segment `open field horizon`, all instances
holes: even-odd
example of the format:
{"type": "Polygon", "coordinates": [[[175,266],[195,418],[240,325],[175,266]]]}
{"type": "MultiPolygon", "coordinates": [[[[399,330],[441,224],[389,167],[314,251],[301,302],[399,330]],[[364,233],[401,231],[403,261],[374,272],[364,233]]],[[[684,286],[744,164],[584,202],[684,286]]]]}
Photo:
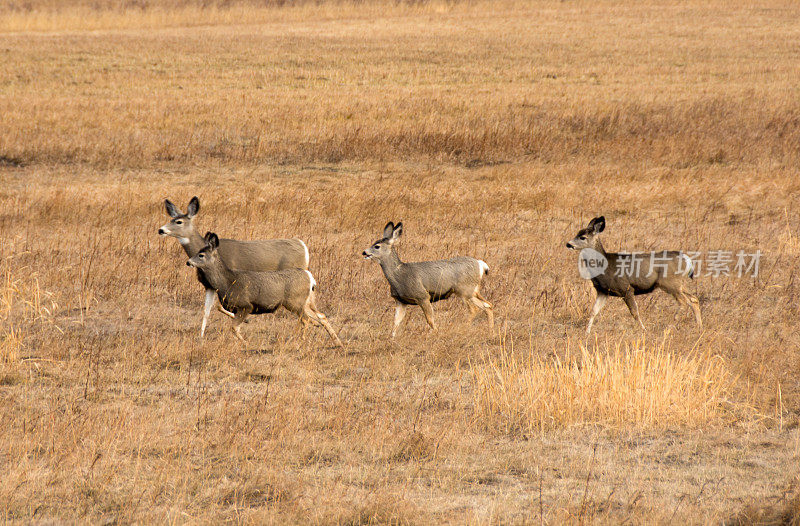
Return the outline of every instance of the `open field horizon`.
{"type": "MultiPolygon", "coordinates": [[[[312,7],[251,9],[269,21],[253,25],[168,26],[142,29],[1,34],[4,63],[15,65],[4,72],[0,148],[7,164],[86,163],[109,167],[143,167],[162,162],[192,163],[315,162],[422,160],[468,164],[528,160],[560,162],[576,158],[614,161],[635,159],[675,167],[720,163],[796,165],[800,131],[800,91],[795,70],[800,30],[787,7],[734,9],[678,3],[670,5],[578,2],[575,6],[547,2],[522,8],[500,2],[495,13],[490,4],[387,5],[384,18],[366,4],[367,16],[359,16],[360,5],[343,4],[338,13],[323,3],[318,17],[312,7]],[[284,15],[296,11],[309,14],[307,20],[284,15]]],[[[149,10],[116,15],[134,22],[149,10]]]]}
{"type": "Polygon", "coordinates": [[[800,236],[800,86],[800,6],[767,1],[738,7],[691,1],[662,4],[615,2],[320,3],[285,7],[253,2],[141,1],[119,9],[106,2],[32,0],[0,6],[0,93],[0,519],[12,522],[417,524],[667,523],[791,524],[800,517],[800,335],[800,236]],[[183,210],[192,196],[200,196],[197,229],[243,240],[298,236],[309,245],[319,304],[347,346],[338,351],[319,327],[300,342],[292,315],[256,315],[243,328],[246,346],[231,337],[229,320],[214,311],[205,341],[198,339],[203,294],[177,241],[155,234],[167,220],[165,197],[183,210]],[[607,218],[603,241],[608,250],[762,251],[758,277],[698,275],[689,286],[700,299],[704,328],[661,291],[638,299],[646,331],[638,331],[622,300],[610,299],[587,340],[584,330],[594,293],[565,243],[596,214],[607,218]],[[491,270],[481,290],[495,306],[497,329],[490,335],[483,316],[468,325],[465,306],[454,299],[433,304],[440,330],[432,334],[415,307],[395,343],[389,339],[394,306],[378,264],[360,258],[388,221],[404,221],[399,253],[405,262],[468,255],[486,260],[491,270]]]}

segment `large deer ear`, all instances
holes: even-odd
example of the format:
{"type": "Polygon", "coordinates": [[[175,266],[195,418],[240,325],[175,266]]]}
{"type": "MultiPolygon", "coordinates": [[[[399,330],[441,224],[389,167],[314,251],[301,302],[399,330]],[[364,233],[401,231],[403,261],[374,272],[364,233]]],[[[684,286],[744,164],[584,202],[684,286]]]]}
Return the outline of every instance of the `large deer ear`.
{"type": "Polygon", "coordinates": [[[165,205],[166,211],[169,216],[173,218],[180,216],[181,214],[180,210],[168,199],[165,199],[164,203],[165,205]]]}
{"type": "Polygon", "coordinates": [[[388,222],[385,226],[383,230],[383,238],[388,239],[390,239],[392,235],[394,228],[395,228],[393,223],[392,222],[388,222]]]}
{"type": "Polygon", "coordinates": [[[190,219],[197,214],[200,208],[198,196],[194,196],[190,201],[187,210],[187,215],[190,219]]]}
{"type": "Polygon", "coordinates": [[[213,249],[217,249],[219,245],[219,240],[218,236],[214,233],[212,232],[208,232],[205,237],[205,238],[207,245],[213,249]]]}
{"type": "Polygon", "coordinates": [[[395,225],[392,234],[392,239],[396,241],[402,234],[403,232],[403,226],[402,222],[399,222],[399,223],[395,225]]]}
{"type": "Polygon", "coordinates": [[[600,216],[591,220],[587,228],[593,229],[595,233],[601,233],[605,228],[605,220],[604,216],[600,216]]]}

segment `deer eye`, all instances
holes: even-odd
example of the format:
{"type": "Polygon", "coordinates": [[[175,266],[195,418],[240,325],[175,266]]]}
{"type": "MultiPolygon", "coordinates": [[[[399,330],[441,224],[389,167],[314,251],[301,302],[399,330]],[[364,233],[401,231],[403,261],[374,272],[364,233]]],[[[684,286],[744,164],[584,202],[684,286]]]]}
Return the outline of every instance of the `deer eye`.
{"type": "Polygon", "coordinates": [[[375,244],[373,247],[373,249],[378,250],[380,249],[380,244],[375,244]]]}
{"type": "Polygon", "coordinates": [[[205,257],[204,254],[198,254],[198,256],[201,260],[202,259],[205,257]]]}
{"type": "Polygon", "coordinates": [[[177,220],[174,222],[178,225],[182,225],[183,223],[183,221],[181,220],[177,220]]]}
{"type": "Polygon", "coordinates": [[[587,238],[585,237],[587,236],[583,235],[579,237],[579,239],[584,240],[587,238]]]}

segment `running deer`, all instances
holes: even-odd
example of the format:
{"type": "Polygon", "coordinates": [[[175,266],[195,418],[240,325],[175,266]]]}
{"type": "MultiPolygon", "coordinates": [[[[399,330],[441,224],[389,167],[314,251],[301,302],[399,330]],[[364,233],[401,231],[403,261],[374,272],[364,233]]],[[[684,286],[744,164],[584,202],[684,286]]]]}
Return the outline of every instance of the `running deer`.
{"type": "Polygon", "coordinates": [[[632,316],[644,331],[644,326],[640,318],[635,298],[636,295],[649,294],[658,288],[673,296],[680,305],[687,305],[693,310],[698,327],[703,328],[698,299],[684,290],[685,277],[694,278],[693,263],[687,255],[677,251],[666,251],[628,254],[606,252],[599,238],[599,234],[605,229],[605,220],[602,216],[592,219],[586,228],[580,230],[573,240],[566,243],[567,248],[581,251],[580,262],[589,268],[583,269],[588,273],[583,277],[590,277],[597,295],[588,323],[586,334],[590,333],[595,318],[604,306],[608,297],[613,296],[623,298],[632,316]]]}
{"type": "Polygon", "coordinates": [[[480,309],[486,312],[490,330],[494,324],[492,305],[481,296],[479,289],[482,279],[489,271],[489,267],[484,261],[468,257],[457,257],[445,260],[405,263],[401,261],[394,247],[403,230],[402,223],[394,224],[390,221],[384,228],[383,237],[363,252],[364,259],[377,259],[390,286],[390,292],[396,303],[394,322],[391,337],[394,338],[400,325],[405,318],[407,305],[419,305],[431,329],[436,330],[431,303],[447,298],[454,294],[459,297],[468,305],[470,312],[469,321],[473,320],[480,309]]]}
{"type": "Polygon", "coordinates": [[[187,261],[187,265],[202,271],[208,284],[215,290],[222,306],[234,314],[233,331],[240,340],[245,341],[240,332],[240,327],[250,314],[272,313],[282,306],[299,317],[301,336],[304,339],[308,323],[313,322],[322,325],[337,345],[343,347],[342,343],[323,313],[318,310],[315,304],[315,293],[316,281],[308,270],[296,268],[273,271],[232,270],[220,255],[221,241],[216,234],[209,232],[204,238],[205,246],[187,261]]]}
{"type": "MultiPolygon", "coordinates": [[[[231,269],[255,271],[269,271],[293,268],[308,269],[309,259],[309,251],[304,242],[297,238],[248,241],[242,241],[230,239],[219,239],[219,255],[231,269]]],[[[169,222],[158,229],[158,235],[176,237],[190,259],[195,256],[206,244],[203,238],[194,227],[193,219],[199,211],[199,199],[195,196],[189,202],[185,215],[169,200],[165,199],[166,213],[172,218],[169,222]]],[[[203,337],[216,294],[205,278],[202,271],[198,270],[197,275],[198,279],[205,289],[205,298],[204,313],[201,326],[201,338],[203,337]]],[[[230,317],[235,316],[218,305],[219,311],[230,317]]]]}

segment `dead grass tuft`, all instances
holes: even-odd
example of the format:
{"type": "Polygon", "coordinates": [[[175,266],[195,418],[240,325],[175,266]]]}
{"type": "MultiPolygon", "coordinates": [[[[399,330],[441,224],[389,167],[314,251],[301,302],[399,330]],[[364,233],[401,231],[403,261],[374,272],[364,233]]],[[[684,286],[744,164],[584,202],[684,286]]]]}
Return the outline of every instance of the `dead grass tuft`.
{"type": "Polygon", "coordinates": [[[291,499],[291,494],[290,490],[272,482],[267,482],[256,480],[247,480],[244,484],[238,483],[231,483],[229,488],[223,490],[218,500],[221,505],[226,506],[233,506],[239,508],[257,508],[262,506],[275,504],[287,501],[291,499]]]}
{"type": "Polygon", "coordinates": [[[778,499],[778,503],[772,502],[762,505],[751,504],[733,517],[723,522],[726,526],[800,526],[800,491],[798,487],[798,481],[796,477],[778,499]]]}
{"type": "Polygon", "coordinates": [[[416,523],[413,507],[406,501],[387,495],[376,495],[359,506],[352,513],[336,518],[335,523],[345,526],[362,526],[375,525],[398,526],[416,523]]]}
{"type": "Polygon", "coordinates": [[[426,459],[432,456],[435,451],[435,446],[425,435],[418,431],[409,434],[401,440],[394,455],[390,458],[395,461],[418,461],[426,459]]]}
{"type": "Polygon", "coordinates": [[[0,372],[0,386],[12,386],[20,384],[24,382],[24,378],[18,371],[14,370],[5,370],[0,372]]]}
{"type": "Polygon", "coordinates": [[[616,343],[609,346],[580,346],[576,355],[568,347],[564,357],[547,359],[537,355],[520,355],[504,347],[496,356],[488,355],[480,361],[470,364],[470,371],[474,384],[475,412],[478,425],[505,433],[527,433],[580,425],[646,430],[685,427],[693,428],[714,424],[731,423],[738,415],[739,405],[731,405],[732,390],[737,378],[730,373],[723,359],[709,350],[692,351],[682,355],[673,351],[664,343],[652,344],[640,340],[629,343],[616,343]]]}

